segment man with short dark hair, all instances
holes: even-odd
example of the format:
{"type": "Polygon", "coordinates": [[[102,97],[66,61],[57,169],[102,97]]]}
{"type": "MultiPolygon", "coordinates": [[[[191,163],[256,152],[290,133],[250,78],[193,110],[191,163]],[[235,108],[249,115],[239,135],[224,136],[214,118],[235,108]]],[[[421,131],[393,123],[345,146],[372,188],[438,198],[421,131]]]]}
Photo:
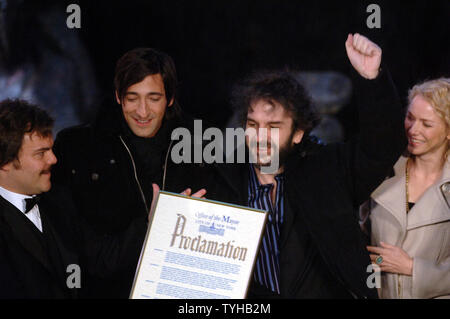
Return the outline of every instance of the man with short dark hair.
{"type": "Polygon", "coordinates": [[[250,132],[245,140],[253,162],[243,164],[223,164],[215,180],[219,189],[208,188],[209,194],[219,194],[214,199],[266,210],[269,215],[255,266],[253,279],[248,297],[256,298],[377,298],[376,289],[370,289],[366,283],[370,274],[365,271],[371,263],[358,222],[356,209],[381,182],[404,148],[405,142],[402,126],[403,114],[394,88],[385,71],[380,71],[381,49],[362,35],[349,35],[346,44],[348,58],[359,75],[354,82],[359,104],[360,135],[342,144],[320,146],[309,134],[317,123],[317,116],[304,89],[289,72],[256,73],[237,86],[233,92],[233,104],[241,114],[245,128],[250,132]],[[276,159],[280,163],[273,172],[265,171],[276,159]]]}
{"type": "Polygon", "coordinates": [[[127,266],[131,256],[138,254],[141,248],[147,226],[146,218],[135,219],[124,232],[116,237],[98,237],[77,217],[71,198],[68,193],[57,187],[52,187],[51,179],[51,169],[57,160],[52,150],[53,142],[52,132],[53,120],[45,111],[23,100],[6,100],[0,103],[0,298],[73,298],[79,296],[79,288],[82,288],[84,276],[91,272],[100,275],[108,274],[127,266]],[[73,269],[79,269],[72,286],[69,277],[72,273],[73,269]]]}
{"type": "Polygon", "coordinates": [[[115,88],[115,95],[117,103],[122,106],[122,112],[127,123],[132,132],[137,136],[147,138],[155,136],[163,123],[163,119],[170,119],[180,115],[181,111],[176,96],[176,92],[178,84],[175,66],[173,60],[166,54],[150,48],[138,48],[128,52],[118,60],[115,72],[114,82],[115,88]],[[144,98],[147,99],[147,105],[142,103],[144,98]]]}
{"type": "MultiPolygon", "coordinates": [[[[206,176],[199,164],[175,164],[170,156],[173,143],[171,136],[172,130],[178,127],[192,127],[193,121],[180,111],[176,96],[177,82],[175,66],[173,60],[165,53],[149,48],[138,48],[128,52],[118,60],[114,79],[116,104],[102,107],[93,123],[63,130],[57,136],[54,149],[59,161],[55,168],[54,175],[55,180],[68,186],[72,193],[79,212],[99,234],[114,234],[122,231],[134,218],[148,215],[153,195],[152,183],[158,184],[163,190],[179,193],[189,186],[196,190],[203,188],[202,176],[206,176]]],[[[130,267],[123,272],[107,279],[91,278],[87,283],[89,293],[86,297],[102,298],[100,297],[128,298],[139,257],[137,253],[134,257],[134,267],[130,267]]]]}

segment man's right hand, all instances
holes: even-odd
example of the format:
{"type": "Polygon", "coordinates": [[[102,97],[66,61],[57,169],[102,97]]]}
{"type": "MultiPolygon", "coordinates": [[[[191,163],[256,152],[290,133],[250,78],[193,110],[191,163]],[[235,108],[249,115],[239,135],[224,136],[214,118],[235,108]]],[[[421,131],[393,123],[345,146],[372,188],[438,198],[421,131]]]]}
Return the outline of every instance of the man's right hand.
{"type": "Polygon", "coordinates": [[[345,44],[347,55],[352,65],[359,74],[363,77],[367,79],[375,79],[378,75],[382,57],[382,51],[380,47],[376,44],[367,38],[361,35],[356,33],[355,35],[349,34],[347,40],[345,44]]]}
{"type": "Polygon", "coordinates": [[[193,194],[192,195],[192,190],[189,188],[186,189],[186,190],[181,193],[181,195],[189,196],[199,198],[203,198],[207,191],[204,189],[202,189],[193,194]]]}

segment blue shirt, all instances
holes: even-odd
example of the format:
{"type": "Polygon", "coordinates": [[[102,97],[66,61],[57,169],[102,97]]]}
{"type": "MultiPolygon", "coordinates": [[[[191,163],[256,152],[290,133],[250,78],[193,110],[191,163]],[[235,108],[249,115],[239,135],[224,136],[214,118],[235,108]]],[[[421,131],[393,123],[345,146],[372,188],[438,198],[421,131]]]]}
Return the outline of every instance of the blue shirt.
{"type": "Polygon", "coordinates": [[[271,194],[274,184],[261,185],[257,177],[254,166],[250,165],[248,192],[248,205],[251,207],[268,211],[269,213],[258,257],[256,262],[254,276],[256,281],[265,286],[273,292],[280,293],[279,281],[280,275],[280,267],[279,262],[280,252],[279,248],[280,240],[281,226],[283,222],[284,208],[284,176],[282,173],[274,177],[277,182],[275,202],[272,204],[271,194]]]}

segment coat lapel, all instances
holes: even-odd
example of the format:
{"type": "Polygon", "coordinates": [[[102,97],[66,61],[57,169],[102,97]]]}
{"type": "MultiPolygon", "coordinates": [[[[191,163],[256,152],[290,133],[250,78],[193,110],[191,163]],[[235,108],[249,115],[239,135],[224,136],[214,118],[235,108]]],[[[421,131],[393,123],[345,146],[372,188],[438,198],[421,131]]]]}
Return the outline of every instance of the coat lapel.
{"type": "Polygon", "coordinates": [[[406,190],[405,185],[406,181],[405,172],[407,158],[401,157],[394,166],[395,176],[385,180],[372,194],[372,199],[378,204],[384,207],[389,213],[393,215],[400,225],[402,230],[405,230],[407,226],[406,205],[406,190]]]}
{"type": "Polygon", "coordinates": [[[37,259],[49,272],[53,272],[47,256],[43,242],[42,234],[28,218],[14,206],[2,197],[0,195],[0,210],[6,223],[10,230],[12,235],[30,255],[37,259]]]}
{"type": "Polygon", "coordinates": [[[248,168],[247,164],[222,164],[216,168],[219,175],[223,180],[221,182],[226,184],[228,193],[230,194],[226,194],[226,198],[223,198],[223,191],[220,187],[218,192],[213,190],[212,198],[216,198],[222,201],[226,201],[231,202],[235,204],[244,206],[248,206],[248,189],[249,177],[248,168]]]}
{"type": "Polygon", "coordinates": [[[419,199],[408,215],[408,223],[407,228],[408,230],[427,225],[433,224],[450,220],[450,208],[448,200],[450,196],[450,161],[447,161],[445,168],[444,166],[443,174],[440,180],[430,187],[427,190],[419,199]],[[425,214],[421,214],[418,212],[428,212],[425,214]]]}
{"type": "Polygon", "coordinates": [[[284,197],[284,220],[281,231],[280,248],[282,250],[286,243],[295,221],[295,215],[291,207],[285,192],[284,197]]]}
{"type": "MultiPolygon", "coordinates": [[[[73,264],[78,264],[79,262],[76,254],[70,251],[64,246],[64,242],[58,234],[53,225],[47,213],[56,209],[49,204],[46,199],[43,199],[39,205],[40,207],[42,221],[48,248],[49,252],[49,257],[51,258],[56,269],[55,270],[62,288],[63,290],[67,291],[66,281],[67,273],[65,272],[68,265],[73,264]]],[[[76,293],[76,289],[69,289],[72,293],[76,293]]],[[[56,213],[64,213],[60,212],[56,211],[56,213]]]]}
{"type": "Polygon", "coordinates": [[[394,216],[401,226],[401,229],[408,230],[427,225],[445,221],[450,219],[450,203],[448,199],[450,195],[450,165],[448,160],[444,168],[443,175],[440,180],[430,187],[422,196],[408,214],[406,212],[406,207],[405,172],[407,157],[401,157],[394,166],[395,176],[384,181],[372,194],[372,199],[378,204],[384,207],[388,212],[394,216]],[[428,212],[425,214],[418,212],[428,212]]]}

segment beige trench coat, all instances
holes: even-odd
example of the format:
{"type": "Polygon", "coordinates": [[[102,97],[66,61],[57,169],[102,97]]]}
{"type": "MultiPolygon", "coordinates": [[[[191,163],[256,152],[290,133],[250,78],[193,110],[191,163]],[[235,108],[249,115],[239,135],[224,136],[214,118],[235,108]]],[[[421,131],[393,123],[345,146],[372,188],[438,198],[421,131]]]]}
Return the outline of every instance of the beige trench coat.
{"type": "Polygon", "coordinates": [[[395,165],[395,176],[384,181],[372,194],[370,202],[371,242],[373,246],[380,246],[380,241],[400,247],[414,259],[412,276],[385,273],[381,273],[381,287],[378,291],[380,298],[450,298],[450,158],[447,162],[441,179],[429,188],[416,203],[407,215],[406,209],[405,170],[407,158],[401,157],[395,165]]]}

